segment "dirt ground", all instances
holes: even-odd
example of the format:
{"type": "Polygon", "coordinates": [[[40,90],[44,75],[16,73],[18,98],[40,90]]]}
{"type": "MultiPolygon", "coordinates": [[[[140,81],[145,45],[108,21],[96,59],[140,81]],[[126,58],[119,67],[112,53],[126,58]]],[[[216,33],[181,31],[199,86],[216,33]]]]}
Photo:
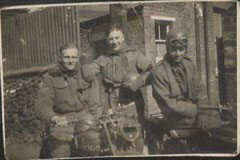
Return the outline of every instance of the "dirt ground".
{"type": "MultiPolygon", "coordinates": [[[[5,158],[8,160],[22,160],[33,159],[37,159],[39,158],[40,150],[41,146],[36,144],[18,144],[10,143],[12,144],[7,144],[6,149],[6,153],[5,158]]],[[[146,144],[144,147],[144,155],[148,155],[148,150],[146,144]]]]}
{"type": "Polygon", "coordinates": [[[38,159],[39,157],[40,150],[40,146],[32,144],[10,144],[6,146],[6,151],[5,158],[8,160],[21,160],[34,159],[38,159]]]}

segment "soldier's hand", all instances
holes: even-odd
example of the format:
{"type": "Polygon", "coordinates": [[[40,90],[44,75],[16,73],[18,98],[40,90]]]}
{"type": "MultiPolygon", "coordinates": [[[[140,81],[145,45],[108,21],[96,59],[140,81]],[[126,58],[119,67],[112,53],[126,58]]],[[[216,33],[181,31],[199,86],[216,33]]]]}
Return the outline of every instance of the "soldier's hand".
{"type": "Polygon", "coordinates": [[[140,76],[141,75],[135,72],[130,72],[126,74],[123,80],[122,86],[125,88],[127,88],[134,92],[136,92],[140,87],[144,86],[144,81],[142,77],[140,76]]]}
{"type": "Polygon", "coordinates": [[[96,74],[94,70],[91,66],[92,65],[86,64],[85,63],[82,67],[82,71],[83,77],[86,81],[90,82],[94,80],[96,75],[96,74]]]}
{"type": "Polygon", "coordinates": [[[141,87],[145,84],[144,83],[141,78],[137,78],[139,79],[135,79],[128,81],[124,82],[123,85],[124,88],[128,88],[132,91],[135,92],[141,87]]]}
{"type": "Polygon", "coordinates": [[[67,126],[68,122],[66,117],[64,116],[53,116],[51,119],[52,122],[57,126],[67,126]]]}

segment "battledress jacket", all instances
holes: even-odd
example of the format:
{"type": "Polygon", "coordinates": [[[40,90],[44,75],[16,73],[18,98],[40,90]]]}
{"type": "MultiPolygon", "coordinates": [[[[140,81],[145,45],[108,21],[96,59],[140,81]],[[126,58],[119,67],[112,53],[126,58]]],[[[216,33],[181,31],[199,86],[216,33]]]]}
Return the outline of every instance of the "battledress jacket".
{"type": "Polygon", "coordinates": [[[53,116],[71,112],[78,112],[87,107],[90,107],[99,104],[99,97],[98,86],[97,82],[89,83],[83,79],[81,69],[78,69],[77,73],[73,75],[66,75],[62,73],[59,67],[55,68],[44,75],[44,79],[40,86],[39,95],[36,101],[36,112],[38,117],[47,123],[53,116]]]}
{"type": "Polygon", "coordinates": [[[113,54],[109,50],[106,55],[101,56],[90,64],[92,71],[97,74],[101,73],[102,78],[103,92],[101,92],[101,103],[104,107],[104,111],[109,107],[115,110],[118,106],[118,104],[128,104],[134,101],[136,103],[136,107],[129,107],[131,111],[125,109],[126,112],[128,112],[127,114],[141,117],[143,110],[144,104],[142,96],[142,92],[138,91],[134,93],[122,87],[122,83],[124,82],[124,77],[129,73],[138,73],[140,74],[145,72],[152,65],[151,60],[147,58],[140,52],[136,49],[132,47],[125,45],[121,51],[113,54]],[[138,115],[135,114],[138,112],[138,115]]]}
{"type": "Polygon", "coordinates": [[[116,54],[113,54],[109,52],[108,55],[104,55],[95,60],[91,63],[92,68],[96,74],[102,73],[103,79],[106,82],[115,85],[120,85],[123,81],[125,75],[130,72],[141,73],[146,71],[151,63],[152,62],[148,59],[141,53],[137,50],[133,48],[129,48],[126,44],[123,50],[116,54]]]}
{"type": "Polygon", "coordinates": [[[196,118],[197,112],[198,92],[202,89],[202,85],[198,82],[198,76],[196,72],[195,67],[191,60],[188,58],[183,58],[182,64],[184,67],[187,83],[187,96],[182,93],[180,86],[175,77],[173,73],[171,64],[166,58],[152,69],[152,78],[153,96],[156,101],[161,109],[163,114],[170,126],[191,126],[194,122],[196,118]]]}

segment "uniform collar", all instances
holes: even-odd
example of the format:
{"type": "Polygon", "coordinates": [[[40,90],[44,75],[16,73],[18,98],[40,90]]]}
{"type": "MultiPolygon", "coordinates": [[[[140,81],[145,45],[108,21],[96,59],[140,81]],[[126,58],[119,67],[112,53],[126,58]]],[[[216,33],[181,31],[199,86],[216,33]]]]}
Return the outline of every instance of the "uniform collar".
{"type": "Polygon", "coordinates": [[[77,78],[76,74],[78,73],[81,68],[81,66],[79,63],[74,70],[70,71],[65,68],[60,64],[58,65],[60,65],[59,70],[62,76],[66,78],[72,76],[72,77],[77,78]]]}
{"type": "Polygon", "coordinates": [[[181,66],[182,62],[183,64],[184,59],[186,59],[186,57],[184,57],[182,61],[178,63],[173,61],[169,56],[168,53],[166,55],[165,53],[164,60],[168,62],[172,68],[176,68],[175,67],[181,66]]]}
{"type": "Polygon", "coordinates": [[[121,53],[125,53],[132,50],[137,50],[132,47],[130,47],[125,43],[124,43],[121,50],[115,53],[113,52],[109,49],[108,50],[108,55],[111,56],[117,56],[123,54],[121,53]]]}

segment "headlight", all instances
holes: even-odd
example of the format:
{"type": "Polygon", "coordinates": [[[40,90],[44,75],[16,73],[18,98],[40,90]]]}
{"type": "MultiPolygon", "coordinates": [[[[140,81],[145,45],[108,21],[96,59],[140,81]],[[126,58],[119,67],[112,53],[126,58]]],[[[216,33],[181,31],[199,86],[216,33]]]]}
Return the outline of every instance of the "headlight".
{"type": "Polygon", "coordinates": [[[138,138],[141,131],[140,130],[140,125],[136,120],[132,119],[124,119],[120,124],[119,128],[119,132],[122,138],[129,142],[133,142],[138,138]]]}

